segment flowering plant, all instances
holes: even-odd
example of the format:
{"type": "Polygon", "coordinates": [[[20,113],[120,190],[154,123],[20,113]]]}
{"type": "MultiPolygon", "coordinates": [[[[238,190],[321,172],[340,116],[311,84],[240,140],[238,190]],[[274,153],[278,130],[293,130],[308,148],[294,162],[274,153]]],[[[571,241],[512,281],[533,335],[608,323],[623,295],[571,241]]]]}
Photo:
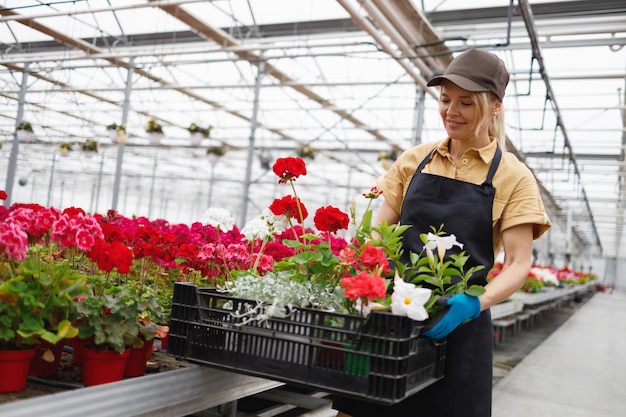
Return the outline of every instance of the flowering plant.
{"type": "MultiPolygon", "coordinates": [[[[262,320],[296,306],[311,306],[364,315],[373,310],[382,310],[409,317],[416,320],[424,320],[439,308],[435,301],[442,296],[459,292],[478,296],[484,290],[481,286],[468,286],[468,279],[482,267],[462,270],[468,258],[463,252],[446,257],[446,251],[455,245],[463,248],[453,235],[445,236],[441,228],[420,236],[424,244],[423,254],[411,254],[408,264],[401,261],[403,250],[401,243],[402,234],[410,226],[381,224],[373,228],[371,203],[383,193],[375,187],[363,195],[369,202],[361,219],[357,223],[355,202],[351,206],[350,215],[333,206],[320,207],[315,211],[313,222],[317,231],[305,227],[304,223],[310,214],[296,193],[295,180],[307,174],[305,162],[300,158],[278,158],[272,169],[281,184],[289,184],[293,194],[276,199],[256,218],[247,223],[242,231],[253,253],[254,262],[243,263],[235,270],[229,269],[227,259],[233,255],[224,247],[217,249],[226,266],[226,279],[220,286],[233,296],[256,300],[267,304],[255,318],[262,320]],[[349,241],[334,235],[340,230],[348,230],[350,223],[356,227],[354,237],[349,241]],[[277,256],[275,249],[277,244],[285,249],[277,256]]],[[[235,222],[222,211],[220,218],[213,216],[218,229],[230,230],[235,222]]]]}
{"type": "Polygon", "coordinates": [[[191,133],[200,133],[205,138],[209,138],[212,127],[213,126],[209,125],[205,128],[200,127],[200,126],[195,123],[191,123],[189,127],[186,129],[191,133]]]}
{"type": "Polygon", "coordinates": [[[122,124],[120,125],[115,124],[117,123],[112,123],[106,126],[106,130],[111,131],[121,132],[124,133],[126,132],[126,126],[122,124]]]}
{"type": "Polygon", "coordinates": [[[98,141],[90,139],[86,139],[84,143],[82,144],[81,149],[85,152],[97,152],[99,144],[98,141]]]}
{"type": "MultiPolygon", "coordinates": [[[[53,344],[64,338],[78,337],[90,339],[101,348],[116,349],[150,339],[156,334],[156,324],[165,321],[165,309],[157,297],[158,291],[145,286],[146,276],[131,280],[133,254],[129,247],[121,241],[122,231],[98,217],[88,215],[81,209],[69,208],[62,211],[33,204],[14,204],[8,209],[0,209],[0,348],[29,346],[45,340],[53,344]],[[112,274],[116,270],[116,280],[112,274]],[[121,275],[126,275],[122,282],[121,275]]],[[[6,193],[1,191],[0,198],[6,199],[6,193]]],[[[150,273],[149,268],[144,268],[143,273],[150,273]]],[[[136,258],[143,264],[141,257],[136,258]]]]}
{"type": "Polygon", "coordinates": [[[31,133],[33,132],[33,128],[31,123],[27,121],[22,121],[17,125],[16,130],[21,130],[26,131],[31,133]]]}
{"type": "Polygon", "coordinates": [[[163,129],[161,124],[157,122],[155,118],[154,117],[150,117],[148,121],[144,127],[144,130],[148,133],[163,133],[163,129]]]}

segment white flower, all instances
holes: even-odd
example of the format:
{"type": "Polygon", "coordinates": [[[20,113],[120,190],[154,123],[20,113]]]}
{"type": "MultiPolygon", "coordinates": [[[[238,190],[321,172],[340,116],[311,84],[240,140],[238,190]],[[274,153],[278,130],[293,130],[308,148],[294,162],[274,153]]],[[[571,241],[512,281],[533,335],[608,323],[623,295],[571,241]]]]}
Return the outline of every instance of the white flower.
{"type": "Polygon", "coordinates": [[[207,210],[208,224],[215,227],[220,229],[222,231],[227,232],[233,229],[235,222],[229,211],[223,208],[216,207],[212,207],[207,210]]]}
{"type": "Polygon", "coordinates": [[[559,282],[557,276],[550,269],[546,268],[532,267],[530,270],[531,273],[535,274],[538,278],[542,278],[544,282],[549,282],[557,286],[559,285],[559,282]]]}
{"type": "Polygon", "coordinates": [[[267,222],[259,216],[248,221],[242,230],[241,233],[245,236],[246,240],[251,241],[255,240],[257,238],[264,239],[271,235],[267,222]]]}
{"type": "Polygon", "coordinates": [[[463,245],[456,240],[456,236],[452,234],[448,236],[439,236],[429,232],[427,235],[427,241],[425,245],[426,248],[431,250],[437,249],[439,258],[441,260],[444,258],[445,252],[450,249],[455,245],[462,249],[463,249],[463,245]]]}
{"type": "Polygon", "coordinates": [[[281,234],[282,232],[290,227],[289,221],[287,216],[283,215],[278,216],[274,215],[272,211],[268,208],[266,208],[261,212],[260,218],[266,222],[268,228],[272,233],[277,234],[281,234]]]}
{"type": "Polygon", "coordinates": [[[432,290],[418,287],[413,284],[404,282],[402,279],[396,276],[394,283],[394,291],[391,298],[391,305],[392,313],[396,315],[405,316],[417,321],[422,321],[428,318],[428,314],[423,306],[430,298],[432,290]]]}

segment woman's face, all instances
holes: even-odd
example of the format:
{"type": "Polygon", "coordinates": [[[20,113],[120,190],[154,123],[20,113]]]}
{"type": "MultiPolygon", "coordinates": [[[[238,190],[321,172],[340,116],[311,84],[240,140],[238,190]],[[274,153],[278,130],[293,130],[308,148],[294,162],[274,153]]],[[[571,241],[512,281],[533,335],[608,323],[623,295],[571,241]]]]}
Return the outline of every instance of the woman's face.
{"type": "Polygon", "coordinates": [[[441,89],[439,103],[439,111],[445,128],[449,137],[458,140],[468,140],[482,138],[488,138],[488,128],[491,115],[496,111],[495,104],[492,102],[486,111],[481,111],[478,104],[473,98],[473,93],[465,90],[448,81],[444,81],[441,85],[441,89]]]}

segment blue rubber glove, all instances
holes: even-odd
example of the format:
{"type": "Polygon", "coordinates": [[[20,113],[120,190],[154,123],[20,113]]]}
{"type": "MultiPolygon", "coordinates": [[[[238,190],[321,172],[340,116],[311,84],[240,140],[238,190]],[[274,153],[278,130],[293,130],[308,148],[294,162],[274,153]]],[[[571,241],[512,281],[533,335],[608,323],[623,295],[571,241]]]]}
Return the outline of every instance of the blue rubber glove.
{"type": "Polygon", "coordinates": [[[446,304],[449,306],[448,310],[440,320],[430,329],[423,334],[434,339],[442,339],[467,320],[477,318],[480,314],[480,302],[477,296],[469,296],[465,294],[456,294],[448,299],[446,304]]]}

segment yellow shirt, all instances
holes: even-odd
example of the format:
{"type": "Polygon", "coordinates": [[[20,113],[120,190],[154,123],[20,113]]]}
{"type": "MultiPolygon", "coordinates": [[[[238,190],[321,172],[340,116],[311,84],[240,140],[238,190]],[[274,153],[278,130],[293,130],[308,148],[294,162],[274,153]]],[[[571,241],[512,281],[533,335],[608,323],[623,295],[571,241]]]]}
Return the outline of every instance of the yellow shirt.
{"type": "MultiPolygon", "coordinates": [[[[383,196],[396,212],[400,214],[403,201],[411,180],[420,162],[437,146],[430,161],[421,172],[442,176],[481,185],[485,180],[496,149],[497,143],[493,138],[491,144],[479,149],[470,148],[463,155],[456,166],[448,151],[448,139],[441,142],[418,145],[403,152],[387,173],[377,179],[377,187],[383,191],[383,196]]],[[[508,152],[503,152],[501,161],[493,179],[493,185],[496,190],[492,212],[494,253],[496,256],[500,252],[502,244],[502,232],[508,228],[521,224],[533,224],[533,239],[540,237],[552,224],[545,211],[536,180],[530,169],[513,154],[508,152]]]]}

